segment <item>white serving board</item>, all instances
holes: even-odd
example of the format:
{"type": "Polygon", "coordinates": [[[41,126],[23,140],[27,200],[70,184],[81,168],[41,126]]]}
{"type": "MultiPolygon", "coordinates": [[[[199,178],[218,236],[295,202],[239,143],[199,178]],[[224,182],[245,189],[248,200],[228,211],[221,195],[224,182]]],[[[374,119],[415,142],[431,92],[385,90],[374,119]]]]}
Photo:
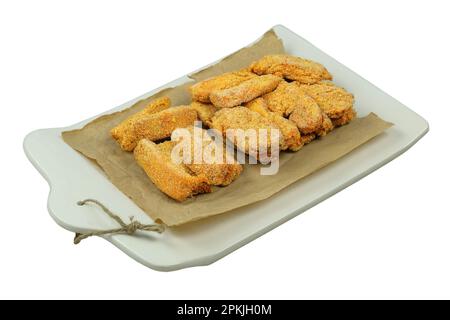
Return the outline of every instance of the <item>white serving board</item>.
{"type": "MultiPolygon", "coordinates": [[[[145,265],[156,270],[169,271],[189,267],[210,264],[327,198],[382,166],[408,149],[428,131],[428,123],[421,117],[287,28],[278,24],[274,29],[278,36],[283,40],[287,53],[311,59],[323,63],[333,75],[336,83],[355,94],[358,116],[364,116],[372,112],[395,125],[384,133],[332,164],[301,180],[268,199],[218,216],[192,223],[180,228],[170,229],[161,234],[141,232],[135,236],[117,235],[104,237],[132,258],[145,265]]],[[[131,215],[143,223],[152,223],[151,219],[126,196],[111,183],[100,168],[67,145],[61,138],[61,132],[82,127],[93,118],[69,127],[37,130],[29,134],[24,141],[25,154],[48,182],[50,186],[48,209],[54,220],[65,229],[76,232],[114,228],[118,226],[98,208],[90,205],[82,207],[77,205],[77,201],[88,198],[97,198],[125,220],[131,215]]],[[[151,95],[163,88],[180,84],[188,80],[187,75],[105,113],[109,113],[129,107],[135,102],[151,95]]],[[[80,245],[90,245],[87,240],[80,245]]]]}

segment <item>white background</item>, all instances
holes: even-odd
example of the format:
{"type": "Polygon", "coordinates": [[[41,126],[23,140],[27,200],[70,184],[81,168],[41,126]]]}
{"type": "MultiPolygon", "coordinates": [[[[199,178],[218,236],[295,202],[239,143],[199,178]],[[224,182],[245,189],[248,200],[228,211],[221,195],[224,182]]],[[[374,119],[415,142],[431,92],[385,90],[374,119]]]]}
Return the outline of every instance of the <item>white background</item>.
{"type": "Polygon", "coordinates": [[[1,139],[0,298],[147,298],[151,299],[244,298],[450,298],[450,212],[447,200],[449,196],[449,63],[449,9],[446,1],[375,1],[371,4],[365,1],[149,1],[0,1],[0,135],[1,139]],[[212,265],[168,273],[157,272],[143,267],[102,239],[90,239],[78,246],[72,244],[73,235],[55,224],[45,210],[49,186],[27,160],[22,149],[23,136],[34,129],[70,125],[116,106],[230,53],[254,40],[275,24],[283,24],[311,42],[420,114],[430,122],[430,132],[408,152],[352,186],[212,265]]]}

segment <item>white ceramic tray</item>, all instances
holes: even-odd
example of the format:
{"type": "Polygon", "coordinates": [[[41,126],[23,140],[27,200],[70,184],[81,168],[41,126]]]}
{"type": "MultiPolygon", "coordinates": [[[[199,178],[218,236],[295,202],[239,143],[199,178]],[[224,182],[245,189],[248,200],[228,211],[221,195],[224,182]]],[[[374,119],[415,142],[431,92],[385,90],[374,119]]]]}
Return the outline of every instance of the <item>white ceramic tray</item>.
{"type": "MultiPolygon", "coordinates": [[[[199,221],[178,229],[169,229],[161,234],[143,232],[133,236],[123,235],[106,236],[105,238],[131,257],[141,263],[156,270],[169,271],[189,267],[210,264],[297,215],[372,172],[404,152],[422,137],[428,130],[428,124],[424,119],[299,36],[285,27],[279,25],[274,27],[275,32],[283,41],[287,52],[321,62],[333,75],[336,83],[346,88],[356,96],[356,107],[359,116],[364,116],[371,112],[396,125],[384,133],[332,164],[290,186],[269,199],[225,214],[199,221]]],[[[93,206],[78,207],[77,201],[87,198],[95,198],[108,205],[111,210],[126,219],[131,216],[144,223],[152,223],[151,219],[109,181],[101,169],[63,142],[60,132],[81,127],[93,119],[89,119],[69,127],[37,130],[25,137],[24,146],[27,157],[51,185],[47,208],[54,220],[65,229],[75,232],[113,228],[118,226],[99,209],[93,206]]],[[[163,88],[181,84],[189,79],[185,76],[114,109],[104,112],[109,113],[129,107],[135,102],[151,95],[163,88]]],[[[87,240],[80,245],[90,245],[87,240]]]]}

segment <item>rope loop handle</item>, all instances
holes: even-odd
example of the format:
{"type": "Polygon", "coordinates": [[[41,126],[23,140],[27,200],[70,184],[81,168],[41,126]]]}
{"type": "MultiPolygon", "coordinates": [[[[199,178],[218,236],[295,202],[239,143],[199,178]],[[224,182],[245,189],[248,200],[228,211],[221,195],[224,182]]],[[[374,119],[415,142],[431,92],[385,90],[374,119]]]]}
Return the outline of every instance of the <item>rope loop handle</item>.
{"type": "Polygon", "coordinates": [[[117,222],[120,226],[120,228],[111,229],[107,230],[94,231],[86,233],[76,233],[74,240],[74,244],[79,244],[83,240],[89,237],[96,236],[108,235],[117,234],[124,234],[133,235],[137,230],[145,231],[161,233],[164,232],[165,228],[163,224],[143,224],[138,221],[134,220],[134,217],[130,217],[130,223],[126,223],[118,216],[112,212],[105,206],[100,202],[94,199],[86,199],[76,203],[80,206],[83,206],[89,203],[92,203],[100,207],[106,214],[117,222]]]}

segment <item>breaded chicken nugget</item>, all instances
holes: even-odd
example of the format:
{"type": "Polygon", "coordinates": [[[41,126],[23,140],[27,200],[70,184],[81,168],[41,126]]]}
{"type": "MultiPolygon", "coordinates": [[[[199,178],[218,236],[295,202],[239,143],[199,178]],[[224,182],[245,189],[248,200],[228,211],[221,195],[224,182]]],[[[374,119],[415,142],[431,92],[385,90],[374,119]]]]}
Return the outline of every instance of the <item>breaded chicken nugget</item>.
{"type": "MultiPolygon", "coordinates": [[[[271,138],[272,130],[281,130],[273,122],[256,112],[252,111],[245,107],[237,107],[233,108],[227,108],[217,111],[212,120],[212,127],[220,132],[229,139],[244,152],[253,156],[257,155],[260,150],[259,145],[261,142],[257,140],[257,145],[253,145],[247,143],[243,146],[239,146],[236,138],[226,135],[228,129],[238,129],[243,130],[252,129],[256,130],[256,134],[258,135],[258,130],[263,129],[267,130],[267,143],[264,147],[269,153],[271,148],[271,138]]],[[[283,146],[285,142],[280,132],[279,132],[279,145],[283,146]]],[[[249,137],[245,137],[246,142],[249,141],[249,137]]]]}
{"type": "Polygon", "coordinates": [[[111,130],[110,132],[114,139],[119,140],[122,136],[131,134],[131,133],[136,122],[141,118],[147,115],[157,113],[170,107],[171,103],[170,99],[167,97],[161,97],[149,102],[149,104],[141,111],[136,113],[129,117],[111,130]]]}
{"type": "Polygon", "coordinates": [[[169,141],[157,145],[151,141],[146,139],[141,139],[134,151],[134,155],[137,162],[144,170],[153,183],[163,192],[172,198],[178,201],[183,201],[196,194],[211,192],[211,188],[205,175],[194,175],[186,168],[182,164],[178,165],[171,162],[171,154],[173,143],[169,141]]]}
{"type": "Polygon", "coordinates": [[[195,101],[191,103],[191,107],[197,111],[198,117],[206,126],[210,127],[211,125],[211,120],[215,112],[218,110],[214,105],[210,104],[206,104],[199,102],[195,101]]]}
{"type": "Polygon", "coordinates": [[[250,70],[259,75],[268,74],[273,74],[290,80],[294,80],[306,84],[311,84],[316,83],[322,80],[331,80],[332,78],[331,74],[327,71],[325,67],[318,63],[298,57],[280,54],[278,55],[268,55],[250,65],[250,70]]]}
{"type": "MultiPolygon", "coordinates": [[[[190,155],[188,163],[183,164],[197,175],[204,175],[207,177],[209,185],[224,186],[228,185],[232,182],[240,175],[243,170],[242,165],[237,162],[233,157],[228,155],[226,151],[226,145],[213,140],[206,130],[199,128],[195,128],[192,126],[187,128],[190,134],[190,141],[189,142],[191,149],[190,155]],[[194,137],[196,133],[200,135],[201,143],[194,143],[194,137]],[[205,154],[207,148],[211,149],[211,153],[205,154]],[[215,152],[216,150],[220,150],[220,152],[215,152]]],[[[182,156],[182,151],[179,155],[182,156]]]]}
{"type": "Polygon", "coordinates": [[[353,120],[356,116],[356,111],[352,108],[347,111],[339,118],[332,119],[333,125],[337,127],[340,126],[344,125],[348,123],[353,120]]]}
{"type": "Polygon", "coordinates": [[[199,82],[190,87],[191,96],[194,101],[198,101],[204,103],[210,103],[210,95],[212,91],[226,89],[238,85],[243,82],[257,76],[253,73],[246,69],[237,71],[225,73],[221,75],[199,82]]]}
{"type": "Polygon", "coordinates": [[[155,141],[169,137],[174,129],[186,127],[192,125],[197,118],[197,113],[191,106],[176,106],[157,113],[141,116],[134,121],[131,125],[125,126],[122,131],[119,124],[119,130],[115,130],[112,134],[123,150],[131,151],[135,148],[138,141],[144,138],[155,141]]]}
{"type": "Polygon", "coordinates": [[[339,118],[345,114],[349,110],[353,107],[354,101],[354,96],[343,88],[339,87],[332,83],[327,81],[323,81],[317,84],[309,85],[305,85],[297,84],[303,91],[314,99],[322,110],[326,113],[329,118],[334,119],[339,118]]]}
{"type": "Polygon", "coordinates": [[[267,108],[267,104],[263,98],[258,98],[251,101],[244,105],[249,109],[258,113],[264,117],[270,120],[279,127],[282,137],[283,135],[284,143],[280,147],[281,150],[285,150],[288,149],[292,151],[298,151],[303,145],[300,133],[295,123],[283,117],[276,113],[272,112],[267,108]]]}
{"type": "Polygon", "coordinates": [[[249,79],[236,86],[227,89],[219,90],[214,90],[210,95],[210,100],[216,107],[223,108],[230,108],[240,105],[272,91],[276,88],[282,79],[272,75],[265,75],[249,79]]]}

